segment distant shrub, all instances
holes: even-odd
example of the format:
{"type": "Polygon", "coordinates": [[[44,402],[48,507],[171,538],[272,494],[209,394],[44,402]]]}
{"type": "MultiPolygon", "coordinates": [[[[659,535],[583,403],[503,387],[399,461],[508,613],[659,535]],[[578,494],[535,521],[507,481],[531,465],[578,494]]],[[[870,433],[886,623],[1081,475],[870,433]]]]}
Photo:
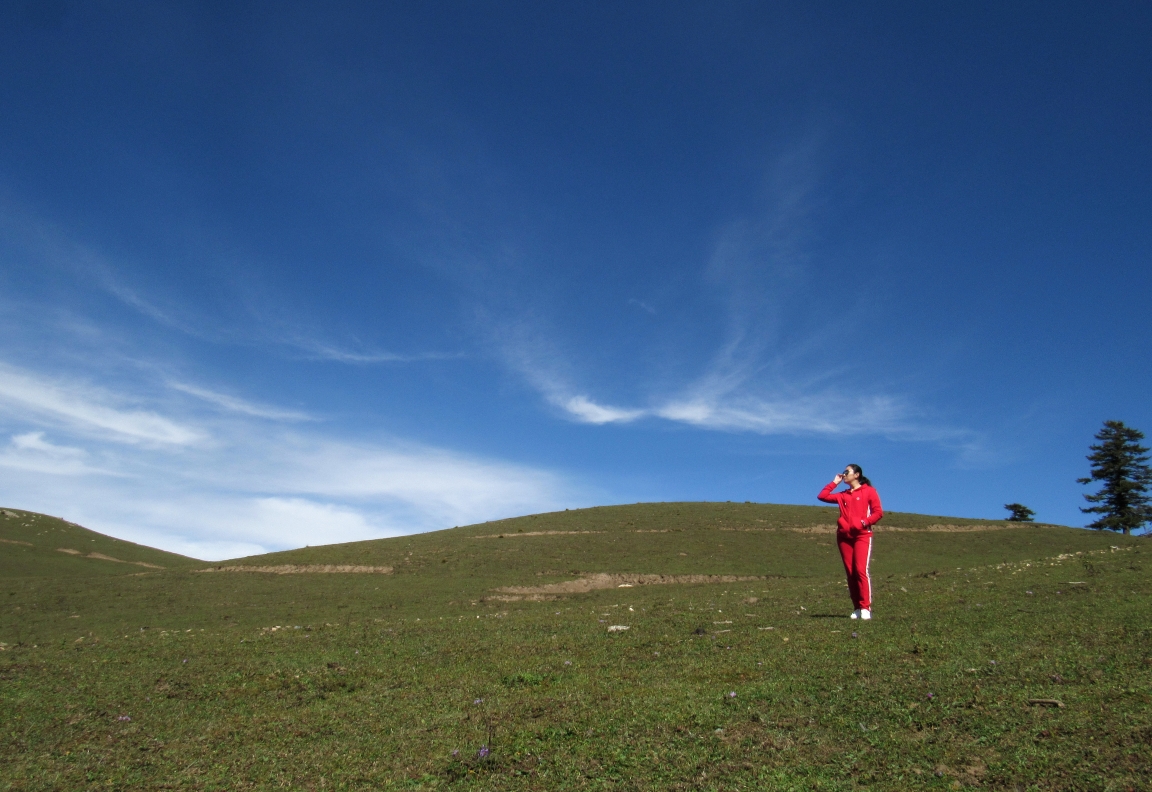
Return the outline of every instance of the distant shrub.
{"type": "Polygon", "coordinates": [[[1019,503],[1004,504],[1004,508],[1011,513],[1007,521],[1020,522],[1033,522],[1035,512],[1029,508],[1019,503]]]}

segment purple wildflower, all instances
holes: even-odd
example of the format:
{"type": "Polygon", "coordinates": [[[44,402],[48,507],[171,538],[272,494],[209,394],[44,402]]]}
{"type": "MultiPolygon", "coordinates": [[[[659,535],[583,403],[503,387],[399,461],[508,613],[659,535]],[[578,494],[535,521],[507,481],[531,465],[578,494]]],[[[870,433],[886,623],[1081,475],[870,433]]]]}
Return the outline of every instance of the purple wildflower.
{"type": "Polygon", "coordinates": [[[126,715],[122,715],[118,717],[119,722],[120,721],[131,721],[131,717],[126,715]]]}
{"type": "Polygon", "coordinates": [[[569,666],[572,664],[570,660],[566,660],[565,662],[564,660],[564,665],[569,666]]]}
{"type": "Polygon", "coordinates": [[[459,751],[458,749],[454,749],[451,753],[452,757],[454,757],[454,758],[459,756],[459,751]]]}
{"type": "Polygon", "coordinates": [[[728,694],[729,699],[730,698],[735,698],[737,694],[735,693],[737,692],[733,691],[728,694]]]}
{"type": "Polygon", "coordinates": [[[487,757],[490,753],[489,748],[484,744],[479,750],[477,756],[482,759],[487,757]]]}
{"type": "Polygon", "coordinates": [[[931,693],[931,691],[928,695],[928,699],[930,700],[934,698],[934,693],[931,693]]]}
{"type": "Polygon", "coordinates": [[[478,698],[474,700],[474,704],[480,704],[484,701],[483,700],[482,698],[478,698]]]}

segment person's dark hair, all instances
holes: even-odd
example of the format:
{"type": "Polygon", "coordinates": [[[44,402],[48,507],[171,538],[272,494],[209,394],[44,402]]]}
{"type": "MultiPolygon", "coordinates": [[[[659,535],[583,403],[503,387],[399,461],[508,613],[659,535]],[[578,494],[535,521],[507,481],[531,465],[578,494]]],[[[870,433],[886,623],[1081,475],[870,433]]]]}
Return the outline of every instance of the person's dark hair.
{"type": "Polygon", "coordinates": [[[871,486],[871,483],[869,479],[863,475],[862,468],[856,464],[850,464],[846,467],[853,469],[859,478],[859,482],[862,484],[871,486]]]}

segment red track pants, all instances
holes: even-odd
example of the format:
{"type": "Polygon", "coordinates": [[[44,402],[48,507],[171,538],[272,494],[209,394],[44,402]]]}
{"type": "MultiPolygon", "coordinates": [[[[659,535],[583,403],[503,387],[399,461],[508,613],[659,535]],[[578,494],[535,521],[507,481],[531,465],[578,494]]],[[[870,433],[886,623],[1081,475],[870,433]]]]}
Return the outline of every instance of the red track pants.
{"type": "Polygon", "coordinates": [[[872,531],[858,532],[855,536],[843,531],[837,531],[837,541],[845,568],[850,595],[855,609],[871,609],[871,590],[869,572],[872,531]]]}

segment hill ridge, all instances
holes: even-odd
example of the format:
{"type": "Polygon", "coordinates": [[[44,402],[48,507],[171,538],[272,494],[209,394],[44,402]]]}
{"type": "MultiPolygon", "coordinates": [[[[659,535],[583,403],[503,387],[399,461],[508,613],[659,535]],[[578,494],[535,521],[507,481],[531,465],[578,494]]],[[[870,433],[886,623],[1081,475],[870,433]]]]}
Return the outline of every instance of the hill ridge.
{"type": "Polygon", "coordinates": [[[140,567],[155,572],[171,569],[184,569],[197,561],[185,556],[105,535],[59,517],[23,510],[4,508],[0,510],[0,542],[10,549],[0,555],[0,577],[16,577],[97,576],[139,574],[130,567],[140,567]]]}

